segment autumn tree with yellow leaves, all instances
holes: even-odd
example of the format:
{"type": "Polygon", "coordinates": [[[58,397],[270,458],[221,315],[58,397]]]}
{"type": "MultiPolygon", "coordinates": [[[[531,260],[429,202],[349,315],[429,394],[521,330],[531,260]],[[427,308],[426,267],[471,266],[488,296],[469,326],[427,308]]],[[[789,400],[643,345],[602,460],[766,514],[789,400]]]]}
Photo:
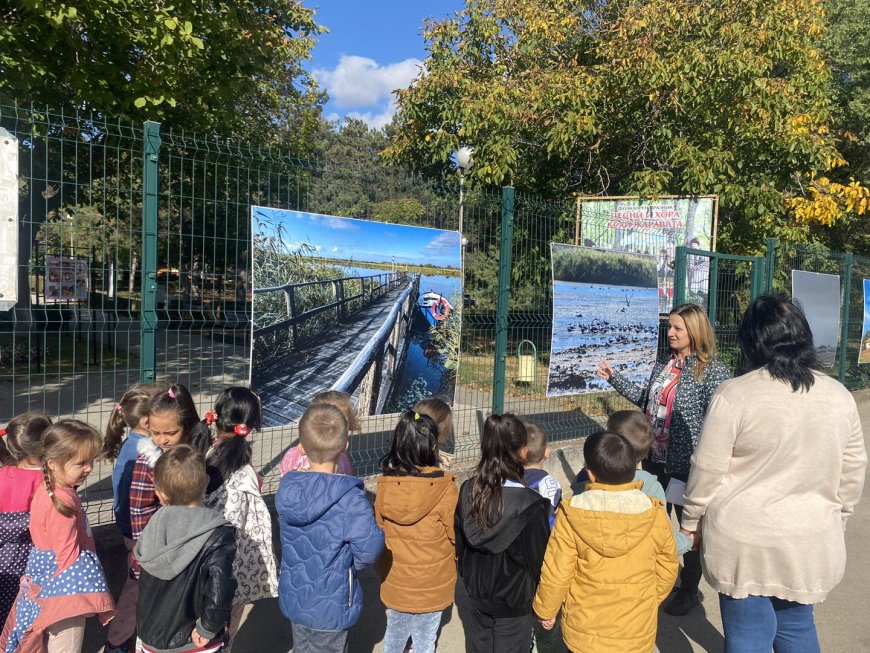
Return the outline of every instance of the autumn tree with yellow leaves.
{"type": "Polygon", "coordinates": [[[475,165],[469,174],[479,183],[510,184],[539,195],[565,197],[574,194],[720,194],[720,241],[732,251],[755,251],[769,235],[798,242],[810,238],[816,225],[834,225],[847,214],[864,215],[868,210],[868,189],[851,175],[840,149],[842,134],[835,129],[831,69],[822,52],[828,19],[822,0],[467,0],[465,8],[452,18],[426,23],[426,73],[398,95],[400,110],[398,129],[385,155],[434,174],[445,169],[452,151],[466,144],[475,149],[475,165]]]}

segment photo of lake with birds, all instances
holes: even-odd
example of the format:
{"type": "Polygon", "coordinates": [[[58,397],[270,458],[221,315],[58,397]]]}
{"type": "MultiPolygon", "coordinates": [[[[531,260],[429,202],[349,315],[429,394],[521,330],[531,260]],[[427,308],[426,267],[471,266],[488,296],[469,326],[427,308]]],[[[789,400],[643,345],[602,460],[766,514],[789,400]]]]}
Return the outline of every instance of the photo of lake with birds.
{"type": "Polygon", "coordinates": [[[656,357],[659,323],[658,293],[655,257],[551,243],[553,278],[553,327],[547,391],[548,398],[611,390],[610,384],[596,376],[596,363],[606,359],[630,381],[641,384],[647,381],[656,357]]]}

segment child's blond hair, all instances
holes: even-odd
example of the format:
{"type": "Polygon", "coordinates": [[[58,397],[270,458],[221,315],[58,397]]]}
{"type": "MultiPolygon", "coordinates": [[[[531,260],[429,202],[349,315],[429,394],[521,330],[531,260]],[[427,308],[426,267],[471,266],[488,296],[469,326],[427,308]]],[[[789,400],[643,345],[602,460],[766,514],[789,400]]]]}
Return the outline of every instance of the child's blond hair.
{"type": "Polygon", "coordinates": [[[299,437],[301,446],[310,461],[319,464],[333,462],[346,448],[348,441],[348,424],[341,411],[333,405],[326,403],[316,403],[309,406],[303,415],[299,423],[299,437]]]}
{"type": "Polygon", "coordinates": [[[99,432],[91,425],[78,420],[66,419],[57,422],[48,427],[44,433],[42,458],[44,482],[53,505],[57,511],[66,517],[72,517],[76,512],[60,500],[54,492],[54,478],[48,463],[53,462],[61,466],[71,461],[79,460],[94,459],[100,451],[103,443],[99,432]]]}
{"type": "Polygon", "coordinates": [[[186,506],[200,501],[208,484],[208,478],[204,456],[186,444],[179,444],[162,454],[154,466],[154,488],[161,493],[166,505],[186,506]]]}
{"type": "Polygon", "coordinates": [[[527,434],[527,453],[524,462],[525,465],[535,465],[541,463],[545,458],[548,445],[548,440],[546,434],[540,426],[531,422],[523,421],[527,434]]]}
{"type": "Polygon", "coordinates": [[[639,462],[645,459],[648,455],[652,444],[654,433],[651,425],[644,413],[636,410],[623,410],[611,413],[606,426],[606,430],[623,436],[631,445],[635,454],[635,461],[639,462]]]}
{"type": "Polygon", "coordinates": [[[438,439],[440,445],[447,441],[453,432],[453,415],[450,406],[443,400],[436,397],[430,397],[421,400],[414,406],[412,410],[420,414],[426,415],[435,422],[438,430],[438,439]]]}
{"type": "Polygon", "coordinates": [[[334,390],[330,390],[316,394],[310,405],[320,404],[324,404],[333,406],[341,412],[347,423],[349,433],[357,433],[361,432],[361,426],[357,418],[350,394],[340,391],[334,390]]]}

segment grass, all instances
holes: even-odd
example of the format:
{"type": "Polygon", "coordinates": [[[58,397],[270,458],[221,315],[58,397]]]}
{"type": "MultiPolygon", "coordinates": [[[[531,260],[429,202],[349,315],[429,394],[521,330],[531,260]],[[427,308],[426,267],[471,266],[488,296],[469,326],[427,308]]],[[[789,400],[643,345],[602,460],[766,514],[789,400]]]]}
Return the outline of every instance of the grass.
{"type": "MultiPolygon", "coordinates": [[[[617,410],[638,408],[614,392],[598,392],[559,398],[560,409],[565,411],[580,410],[589,416],[606,416],[617,410]]],[[[539,360],[537,364],[538,376],[538,384],[518,382],[519,364],[517,356],[511,354],[506,361],[506,395],[516,399],[546,399],[546,390],[548,378],[548,361],[539,360]]],[[[458,385],[478,390],[491,391],[493,379],[493,355],[480,354],[476,355],[460,354],[460,360],[458,385]]]]}
{"type": "MultiPolygon", "coordinates": [[[[138,369],[139,363],[138,356],[120,348],[98,343],[96,352],[92,343],[84,333],[80,343],[74,334],[67,332],[32,333],[30,337],[20,336],[14,340],[20,352],[22,347],[28,350],[30,360],[18,360],[10,363],[8,354],[3,356],[3,361],[0,365],[0,378],[27,381],[33,376],[46,374],[53,375],[62,375],[93,371],[102,372],[117,369],[138,369]]],[[[6,348],[11,347],[13,340],[9,337],[3,337],[0,341],[0,347],[6,348]]]]}

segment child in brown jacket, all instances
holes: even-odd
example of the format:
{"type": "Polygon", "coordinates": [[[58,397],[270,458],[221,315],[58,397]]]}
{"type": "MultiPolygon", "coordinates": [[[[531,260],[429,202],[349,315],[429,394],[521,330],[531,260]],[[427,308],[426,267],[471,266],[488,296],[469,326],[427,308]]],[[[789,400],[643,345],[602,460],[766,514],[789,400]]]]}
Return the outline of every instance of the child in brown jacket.
{"type": "Polygon", "coordinates": [[[412,411],[404,411],[395,429],[389,451],[380,462],[383,474],[378,480],[375,514],[377,523],[385,532],[385,548],[377,567],[383,579],[380,596],[387,609],[387,627],[384,639],[384,653],[402,653],[410,636],[416,653],[434,653],[442,612],[453,603],[456,579],[454,517],[458,494],[454,476],[439,469],[438,430],[434,421],[427,415],[412,411]]]}

